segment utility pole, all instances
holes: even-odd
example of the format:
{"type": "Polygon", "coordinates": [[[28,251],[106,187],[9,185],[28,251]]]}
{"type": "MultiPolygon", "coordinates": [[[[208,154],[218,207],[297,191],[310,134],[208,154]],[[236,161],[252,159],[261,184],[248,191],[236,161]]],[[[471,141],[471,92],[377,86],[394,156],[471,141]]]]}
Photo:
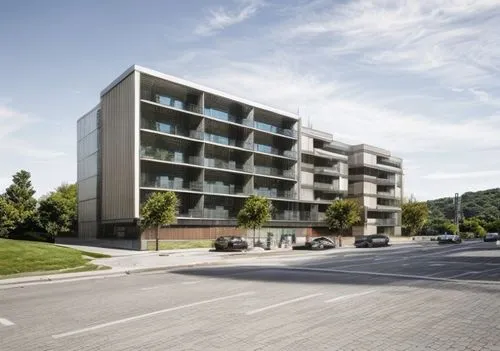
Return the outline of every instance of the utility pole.
{"type": "Polygon", "coordinates": [[[458,233],[460,232],[459,228],[459,224],[461,208],[460,198],[459,193],[455,193],[454,204],[454,222],[457,229],[458,233]]]}

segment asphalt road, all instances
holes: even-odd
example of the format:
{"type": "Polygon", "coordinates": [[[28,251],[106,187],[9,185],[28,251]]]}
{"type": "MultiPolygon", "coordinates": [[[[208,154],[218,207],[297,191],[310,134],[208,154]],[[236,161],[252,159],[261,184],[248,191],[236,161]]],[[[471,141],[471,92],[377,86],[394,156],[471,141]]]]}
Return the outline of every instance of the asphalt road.
{"type": "Polygon", "coordinates": [[[476,242],[441,246],[433,244],[362,250],[345,253],[336,250],[307,258],[304,253],[245,260],[230,265],[128,275],[124,277],[34,285],[0,290],[0,350],[163,350],[439,350],[500,350],[500,249],[493,243],[476,242]]]}

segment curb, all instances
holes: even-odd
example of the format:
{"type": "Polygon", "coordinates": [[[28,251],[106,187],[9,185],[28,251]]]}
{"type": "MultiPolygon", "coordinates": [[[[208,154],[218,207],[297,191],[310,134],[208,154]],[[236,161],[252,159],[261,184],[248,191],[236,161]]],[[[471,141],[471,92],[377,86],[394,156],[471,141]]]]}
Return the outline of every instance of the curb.
{"type": "Polygon", "coordinates": [[[23,278],[7,278],[0,280],[0,289],[7,288],[21,287],[25,285],[33,285],[39,283],[59,282],[96,279],[127,276],[126,275],[150,272],[159,271],[170,271],[176,269],[189,268],[199,266],[224,265],[228,262],[197,262],[199,263],[194,263],[178,265],[162,266],[124,270],[103,273],[101,274],[86,274],[75,276],[60,277],[56,275],[35,276],[31,279],[22,281],[11,281],[23,278]]]}

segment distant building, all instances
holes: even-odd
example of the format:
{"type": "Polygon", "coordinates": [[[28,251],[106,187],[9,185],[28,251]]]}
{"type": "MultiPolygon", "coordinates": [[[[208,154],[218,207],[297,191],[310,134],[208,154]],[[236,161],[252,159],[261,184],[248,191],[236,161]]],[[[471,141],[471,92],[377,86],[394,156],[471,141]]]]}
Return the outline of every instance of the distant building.
{"type": "Polygon", "coordinates": [[[289,235],[300,237],[325,234],[324,213],[331,200],[347,197],[357,198],[365,207],[365,224],[354,229],[354,234],[382,232],[400,236],[401,173],[401,160],[390,156],[390,152],[364,145],[352,146],[334,141],[332,135],[301,126],[299,115],[272,108],[138,66],[132,66],[101,92],[100,103],[77,121],[78,149],[78,196],[79,238],[85,240],[99,240],[105,245],[143,249],[152,236],[149,232],[141,233],[138,226],[140,205],[152,191],[174,190],[181,201],[176,225],[161,229],[161,239],[212,239],[219,235],[243,233],[236,225],[235,218],[246,197],[255,193],[270,198],[275,209],[272,219],[262,233],[272,232],[275,236],[289,235]]]}

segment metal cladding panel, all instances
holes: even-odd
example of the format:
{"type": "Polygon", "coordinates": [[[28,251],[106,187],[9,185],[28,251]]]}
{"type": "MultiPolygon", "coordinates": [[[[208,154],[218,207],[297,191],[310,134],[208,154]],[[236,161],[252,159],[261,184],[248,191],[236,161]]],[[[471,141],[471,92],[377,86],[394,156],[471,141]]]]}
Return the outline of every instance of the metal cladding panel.
{"type": "Polygon", "coordinates": [[[135,218],[135,202],[137,201],[135,189],[135,169],[138,155],[135,153],[137,140],[136,141],[135,122],[136,117],[135,108],[136,103],[135,88],[135,79],[136,71],[132,73],[104,95],[101,102],[102,110],[102,214],[102,220],[119,220],[135,218]]]}

